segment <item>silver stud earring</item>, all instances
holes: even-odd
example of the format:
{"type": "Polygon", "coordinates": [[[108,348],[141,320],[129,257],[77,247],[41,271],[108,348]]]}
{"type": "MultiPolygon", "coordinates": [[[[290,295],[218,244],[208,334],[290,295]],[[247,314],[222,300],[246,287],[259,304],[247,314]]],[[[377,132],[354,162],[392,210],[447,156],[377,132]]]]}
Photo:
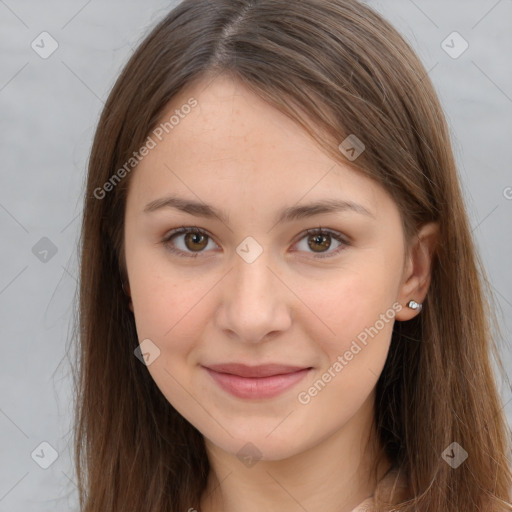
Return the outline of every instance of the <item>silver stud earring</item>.
{"type": "Polygon", "coordinates": [[[413,300],[412,300],[406,305],[410,308],[418,311],[418,314],[422,309],[422,304],[417,302],[413,300]]]}

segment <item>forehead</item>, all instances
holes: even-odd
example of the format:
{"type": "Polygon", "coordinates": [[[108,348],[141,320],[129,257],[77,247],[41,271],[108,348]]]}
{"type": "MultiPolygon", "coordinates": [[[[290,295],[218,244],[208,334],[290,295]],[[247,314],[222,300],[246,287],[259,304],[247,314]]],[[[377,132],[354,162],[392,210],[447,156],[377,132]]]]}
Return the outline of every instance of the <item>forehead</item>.
{"type": "Polygon", "coordinates": [[[170,102],[161,119],[164,124],[174,114],[187,110],[186,106],[192,98],[197,101],[197,105],[179,119],[179,123],[165,137],[173,151],[185,147],[185,151],[179,151],[197,160],[203,158],[213,163],[216,159],[250,161],[256,162],[267,161],[285,155],[294,160],[300,160],[305,156],[315,160],[329,161],[304,129],[298,126],[295,121],[270,105],[240,82],[222,75],[213,79],[199,81],[186,88],[170,102]]]}
{"type": "Polygon", "coordinates": [[[326,154],[303,128],[290,118],[270,105],[239,82],[222,75],[214,79],[198,81],[184,89],[172,99],[161,117],[159,137],[150,134],[156,145],[141,161],[134,172],[130,189],[131,201],[141,202],[153,200],[164,193],[183,192],[188,197],[220,205],[237,204],[243,208],[268,208],[270,203],[287,204],[326,198],[340,197],[370,206],[373,213],[379,209],[379,202],[386,199],[386,192],[372,180],[343,163],[343,155],[336,161],[326,154]],[[217,201],[205,201],[214,196],[217,201]]]}

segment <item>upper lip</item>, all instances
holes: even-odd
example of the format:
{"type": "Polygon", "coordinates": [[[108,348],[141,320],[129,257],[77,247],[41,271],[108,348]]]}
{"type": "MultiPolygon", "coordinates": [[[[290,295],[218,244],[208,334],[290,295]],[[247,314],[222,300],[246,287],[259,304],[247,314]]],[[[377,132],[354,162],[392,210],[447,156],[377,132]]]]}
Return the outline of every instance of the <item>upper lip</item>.
{"type": "Polygon", "coordinates": [[[207,368],[217,372],[230,374],[249,378],[264,377],[287,374],[310,368],[310,367],[284,365],[280,364],[270,364],[255,366],[250,366],[239,363],[225,363],[223,364],[216,364],[205,366],[207,368]]]}

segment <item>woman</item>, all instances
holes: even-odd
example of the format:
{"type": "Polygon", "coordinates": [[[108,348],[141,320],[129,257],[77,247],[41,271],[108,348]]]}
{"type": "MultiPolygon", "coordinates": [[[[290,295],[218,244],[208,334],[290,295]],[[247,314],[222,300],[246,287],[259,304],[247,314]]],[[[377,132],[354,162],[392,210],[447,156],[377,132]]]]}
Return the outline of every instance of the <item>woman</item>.
{"type": "Polygon", "coordinates": [[[260,0],[185,0],[167,15],[137,49],[114,86],[100,120],[91,152],[82,231],[80,321],[80,377],[77,391],[76,456],[82,511],[163,511],[303,510],[314,511],[399,510],[408,511],[511,510],[508,432],[492,370],[490,352],[500,361],[491,334],[485,275],[472,239],[443,112],[424,67],[398,32],[370,8],[353,0],[260,0]]]}

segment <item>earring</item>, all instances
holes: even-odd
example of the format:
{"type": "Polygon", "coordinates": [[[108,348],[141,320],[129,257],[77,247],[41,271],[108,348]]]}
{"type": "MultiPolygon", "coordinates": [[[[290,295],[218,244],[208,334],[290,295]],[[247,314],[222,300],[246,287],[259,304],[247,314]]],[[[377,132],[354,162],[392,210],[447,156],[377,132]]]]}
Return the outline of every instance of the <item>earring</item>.
{"type": "Polygon", "coordinates": [[[418,311],[418,314],[422,309],[422,304],[417,302],[413,300],[412,300],[406,305],[410,308],[418,311]]]}

